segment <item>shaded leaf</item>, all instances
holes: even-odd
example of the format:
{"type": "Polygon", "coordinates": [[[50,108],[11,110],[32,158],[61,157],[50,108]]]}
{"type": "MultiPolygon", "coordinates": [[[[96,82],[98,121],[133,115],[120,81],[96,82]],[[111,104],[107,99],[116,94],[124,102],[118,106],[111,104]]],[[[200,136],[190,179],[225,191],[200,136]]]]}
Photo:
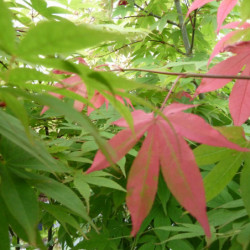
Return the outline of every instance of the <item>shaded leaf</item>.
{"type": "Polygon", "coordinates": [[[3,204],[1,204],[2,203],[2,199],[0,197],[0,229],[0,249],[5,250],[9,250],[10,248],[9,230],[8,225],[9,224],[5,213],[3,204]]]}
{"type": "MultiPolygon", "coordinates": [[[[44,171],[55,172],[63,172],[68,171],[64,166],[57,163],[47,151],[43,144],[37,140],[32,140],[32,143],[27,136],[23,128],[19,121],[15,118],[8,114],[0,110],[0,116],[1,120],[0,127],[0,134],[15,145],[20,148],[19,152],[23,150],[26,152],[28,158],[32,157],[36,159],[40,162],[40,168],[42,162],[43,167],[42,167],[44,171]]],[[[12,157],[11,161],[15,162],[15,157],[13,157],[8,150],[9,145],[11,147],[13,146],[10,144],[5,145],[1,144],[1,149],[3,150],[3,154],[9,161],[12,157]]]]}
{"type": "Polygon", "coordinates": [[[2,178],[1,187],[1,194],[6,205],[6,206],[14,218],[22,225],[26,232],[28,236],[31,243],[34,244],[36,243],[36,228],[38,223],[39,217],[39,211],[38,207],[37,198],[33,190],[24,180],[17,177],[10,173],[6,166],[0,166],[1,180],[2,178]]]}
{"type": "Polygon", "coordinates": [[[245,162],[245,164],[241,174],[241,180],[240,184],[242,196],[243,201],[249,216],[250,218],[250,187],[249,183],[250,177],[250,162],[249,157],[245,162]]]}

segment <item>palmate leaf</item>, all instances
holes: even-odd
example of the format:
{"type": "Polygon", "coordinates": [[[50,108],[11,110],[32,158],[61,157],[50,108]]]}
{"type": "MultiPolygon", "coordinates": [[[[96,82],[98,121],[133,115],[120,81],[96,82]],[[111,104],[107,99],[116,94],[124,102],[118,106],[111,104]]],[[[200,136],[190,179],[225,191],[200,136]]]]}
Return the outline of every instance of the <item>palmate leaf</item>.
{"type": "MultiPolygon", "coordinates": [[[[149,212],[152,206],[156,192],[158,182],[159,164],[165,180],[169,188],[181,205],[191,213],[201,224],[207,236],[210,236],[210,231],[206,214],[205,203],[205,194],[202,179],[190,148],[181,136],[183,136],[189,139],[214,146],[227,147],[238,150],[248,151],[229,141],[219,132],[207,124],[198,116],[191,114],[187,114],[180,112],[195,106],[175,103],[165,108],[163,112],[166,116],[167,121],[161,117],[154,117],[153,113],[147,114],[140,110],[136,110],[132,114],[134,121],[134,131],[130,130],[125,120],[121,119],[113,123],[119,126],[128,127],[121,131],[109,141],[109,145],[117,154],[111,157],[114,163],[120,160],[138,141],[147,130],[147,136],[133,164],[129,175],[127,187],[128,191],[127,200],[127,204],[131,214],[133,225],[132,235],[135,235],[138,231],[142,222],[149,212]],[[199,127],[198,132],[195,127],[193,132],[191,128],[193,124],[199,127]],[[180,115],[186,115],[181,119],[180,115]]],[[[99,149],[91,166],[86,173],[107,168],[110,164],[99,149]]]]}

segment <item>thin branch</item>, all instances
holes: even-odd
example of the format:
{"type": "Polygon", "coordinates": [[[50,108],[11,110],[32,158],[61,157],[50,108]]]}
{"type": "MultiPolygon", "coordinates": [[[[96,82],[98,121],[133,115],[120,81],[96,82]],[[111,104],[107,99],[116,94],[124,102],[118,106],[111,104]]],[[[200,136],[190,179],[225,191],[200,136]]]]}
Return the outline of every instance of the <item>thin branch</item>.
{"type": "Polygon", "coordinates": [[[134,6],[138,8],[142,11],[146,13],[148,13],[149,16],[152,16],[158,19],[161,19],[161,16],[156,15],[151,12],[149,12],[140,6],[135,3],[134,2],[134,6]]]}
{"type": "Polygon", "coordinates": [[[146,69],[139,69],[132,68],[128,69],[119,69],[109,70],[112,71],[119,71],[126,72],[130,71],[145,72],[158,74],[167,75],[181,76],[183,78],[192,78],[190,77],[199,78],[204,78],[223,79],[235,79],[246,80],[250,80],[250,76],[229,75],[223,75],[211,74],[193,73],[188,73],[170,72],[158,71],[146,69]]]}
{"type": "Polygon", "coordinates": [[[168,43],[164,41],[156,40],[148,40],[154,42],[158,42],[169,46],[172,47],[178,52],[183,55],[186,55],[186,53],[177,48],[175,45],[168,43]]]}
{"type": "Polygon", "coordinates": [[[119,18],[112,18],[115,19],[121,19],[132,18],[145,17],[150,17],[150,15],[130,15],[132,16],[127,16],[119,18]]]}
{"type": "Polygon", "coordinates": [[[98,56],[96,57],[103,57],[109,55],[118,51],[124,48],[134,44],[137,43],[144,41],[142,40],[137,40],[139,41],[135,41],[128,44],[123,45],[123,46],[116,49],[106,54],[98,56]]]}
{"type": "MultiPolygon", "coordinates": [[[[98,58],[106,56],[116,52],[124,48],[134,44],[137,43],[145,41],[143,40],[137,40],[139,41],[135,41],[128,44],[123,45],[123,46],[116,49],[108,53],[103,55],[97,56],[98,58]]],[[[167,43],[168,42],[157,40],[148,40],[148,41],[161,43],[169,46],[172,47],[178,52],[183,55],[187,55],[186,54],[175,46],[175,45],[167,43]]]]}
{"type": "Polygon", "coordinates": [[[21,238],[17,237],[17,245],[19,246],[15,247],[16,250],[20,250],[21,249],[19,245],[20,245],[20,239],[21,238]]]}
{"type": "MultiPolygon", "coordinates": [[[[160,19],[163,17],[154,14],[151,12],[149,12],[140,6],[135,3],[134,2],[134,6],[138,8],[142,11],[148,14],[148,16],[152,16],[158,19],[160,19]]],[[[176,26],[180,28],[180,25],[170,20],[165,21],[169,24],[176,26]]]]}
{"type": "Polygon", "coordinates": [[[53,226],[51,226],[48,231],[48,241],[49,247],[48,245],[48,250],[53,250],[54,244],[53,246],[52,240],[53,242],[53,231],[52,230],[53,226]]]}
{"type": "Polygon", "coordinates": [[[7,65],[1,61],[0,60],[0,64],[3,65],[4,68],[7,69],[8,69],[7,65]]]}
{"type": "Polygon", "coordinates": [[[191,44],[190,49],[190,53],[191,55],[194,47],[194,42],[195,34],[196,26],[197,8],[194,12],[194,17],[192,25],[192,33],[191,44]]]}

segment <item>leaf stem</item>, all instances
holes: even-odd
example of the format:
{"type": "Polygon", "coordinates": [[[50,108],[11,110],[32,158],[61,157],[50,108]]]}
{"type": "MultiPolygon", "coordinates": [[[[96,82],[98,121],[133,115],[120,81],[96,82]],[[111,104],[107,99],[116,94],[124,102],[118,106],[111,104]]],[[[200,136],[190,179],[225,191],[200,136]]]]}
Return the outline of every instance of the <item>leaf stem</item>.
{"type": "Polygon", "coordinates": [[[164,107],[165,106],[167,101],[173,90],[178,82],[181,77],[182,79],[182,76],[178,76],[177,78],[171,87],[163,103],[161,107],[161,111],[163,111],[164,107]]]}

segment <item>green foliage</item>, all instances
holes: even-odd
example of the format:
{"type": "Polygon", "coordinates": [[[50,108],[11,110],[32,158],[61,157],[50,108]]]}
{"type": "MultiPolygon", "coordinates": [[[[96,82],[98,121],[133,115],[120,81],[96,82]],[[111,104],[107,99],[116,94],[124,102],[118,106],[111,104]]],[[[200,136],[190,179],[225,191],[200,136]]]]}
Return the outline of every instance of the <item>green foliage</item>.
{"type": "MultiPolygon", "coordinates": [[[[177,12],[176,1],[170,0],[137,1],[128,0],[127,4],[119,5],[119,1],[83,0],[55,0],[51,1],[29,0],[22,1],[0,0],[0,210],[0,249],[6,250],[21,247],[27,249],[100,249],[137,249],[141,250],[184,249],[239,249],[248,250],[250,246],[250,162],[249,153],[229,149],[196,144],[188,140],[202,175],[206,194],[207,211],[212,237],[207,239],[201,226],[178,203],[169,190],[160,173],[157,193],[152,209],[142,224],[136,237],[130,237],[132,222],[126,203],[126,187],[130,168],[141,147],[142,139],[116,165],[112,163],[113,151],[106,141],[118,133],[121,129],[111,123],[123,117],[134,132],[133,108],[164,117],[169,122],[159,109],[169,92],[168,104],[175,102],[198,105],[191,111],[203,118],[229,140],[245,148],[249,148],[250,126],[248,119],[242,127],[234,127],[228,108],[228,99],[234,85],[234,80],[219,90],[191,99],[201,80],[195,77],[181,78],[172,90],[172,85],[179,73],[206,73],[208,60],[216,43],[216,17],[219,4],[215,1],[205,5],[185,19],[183,27],[179,23],[179,15],[186,16],[188,1],[180,1],[182,14],[177,12]],[[89,174],[85,173],[92,163],[99,148],[111,164],[111,168],[89,174]],[[153,70],[173,73],[176,75],[156,74],[147,70],[153,70]],[[186,38],[191,44],[188,52],[183,44],[186,38]],[[85,91],[77,89],[80,84],[84,85],[85,91]],[[77,78],[76,82],[70,82],[69,77],[77,78]],[[49,108],[45,113],[40,114],[45,106],[49,108]],[[187,30],[187,37],[183,37],[183,29],[187,30]]],[[[249,0],[241,0],[227,18],[224,24],[237,21],[249,21],[249,0]]],[[[249,41],[249,29],[238,32],[229,42],[249,41]]],[[[226,58],[229,53],[223,53],[211,63],[215,65],[226,58]]],[[[228,33],[227,29],[221,29],[219,37],[228,33]]]]}

